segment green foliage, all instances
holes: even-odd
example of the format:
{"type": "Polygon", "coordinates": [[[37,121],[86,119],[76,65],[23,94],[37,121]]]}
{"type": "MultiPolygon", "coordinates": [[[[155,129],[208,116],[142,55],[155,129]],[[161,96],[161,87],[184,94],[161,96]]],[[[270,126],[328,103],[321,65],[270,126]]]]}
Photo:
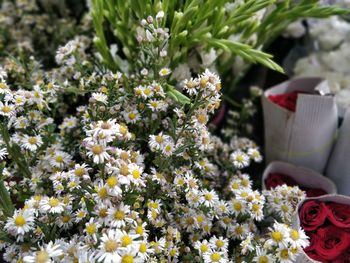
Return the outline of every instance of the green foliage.
{"type": "Polygon", "coordinates": [[[218,70],[223,79],[231,81],[237,76],[232,76],[231,68],[237,56],[245,60],[245,68],[254,63],[259,63],[271,69],[281,72],[284,70],[272,60],[272,56],[262,51],[291,23],[301,18],[312,17],[322,18],[334,15],[342,15],[349,12],[335,6],[322,6],[315,0],[286,0],[282,1],[272,0],[247,0],[243,1],[215,0],[181,0],[177,1],[169,0],[93,0],[92,16],[96,32],[95,45],[102,57],[104,64],[111,69],[126,72],[135,70],[132,62],[138,55],[137,29],[140,25],[140,21],[150,16],[155,16],[160,10],[164,11],[164,18],[161,22],[163,26],[169,28],[170,37],[167,43],[168,55],[168,66],[173,69],[183,63],[187,64],[190,54],[209,51],[213,47],[218,57],[215,62],[218,70]],[[110,49],[110,43],[116,43],[119,49],[118,53],[112,56],[110,49]],[[129,61],[128,68],[122,63],[123,59],[129,61]]]}

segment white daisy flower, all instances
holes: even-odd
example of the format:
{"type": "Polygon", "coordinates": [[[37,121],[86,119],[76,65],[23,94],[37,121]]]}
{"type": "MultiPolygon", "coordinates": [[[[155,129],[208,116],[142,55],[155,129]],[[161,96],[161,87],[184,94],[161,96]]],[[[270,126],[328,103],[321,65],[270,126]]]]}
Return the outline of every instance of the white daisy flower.
{"type": "Polygon", "coordinates": [[[4,103],[0,101],[0,115],[8,117],[15,115],[15,106],[12,104],[8,104],[7,101],[4,105],[4,103]]]}
{"type": "Polygon", "coordinates": [[[136,110],[138,109],[129,108],[122,112],[122,114],[124,118],[127,123],[135,123],[141,119],[141,117],[138,111],[136,110]]]}
{"type": "Polygon", "coordinates": [[[110,263],[118,263],[122,262],[121,260],[121,256],[119,252],[120,243],[120,239],[122,235],[121,231],[117,229],[113,230],[109,229],[107,233],[103,233],[101,238],[100,239],[100,244],[97,251],[96,258],[99,262],[110,263]]]}
{"type": "Polygon", "coordinates": [[[47,263],[58,262],[53,259],[56,259],[63,254],[63,252],[59,245],[55,244],[51,241],[49,243],[39,247],[40,250],[31,253],[23,258],[24,263],[47,263]]]}
{"type": "Polygon", "coordinates": [[[200,199],[203,204],[208,207],[212,207],[216,205],[218,203],[219,199],[218,195],[216,194],[214,190],[209,191],[205,189],[201,192],[201,195],[200,199]]]}
{"type": "Polygon", "coordinates": [[[305,233],[304,231],[300,226],[299,229],[290,229],[289,234],[288,242],[294,247],[307,248],[305,247],[309,246],[309,238],[305,233]]]}
{"type": "Polygon", "coordinates": [[[249,159],[248,155],[243,152],[239,150],[238,150],[234,152],[230,155],[231,162],[232,161],[234,166],[239,169],[241,169],[248,166],[249,164],[249,159]]]}
{"type": "Polygon", "coordinates": [[[260,162],[262,161],[262,157],[259,151],[257,151],[259,150],[255,148],[251,148],[249,149],[248,150],[248,155],[256,162],[260,162]]]}
{"type": "Polygon", "coordinates": [[[228,262],[228,261],[223,252],[219,252],[214,250],[209,250],[209,251],[203,254],[203,258],[205,263],[224,263],[228,262]]]}
{"type": "Polygon", "coordinates": [[[126,224],[126,222],[132,222],[132,220],[133,219],[129,218],[130,208],[130,206],[129,206],[122,203],[117,207],[115,207],[108,209],[108,214],[110,221],[111,226],[119,228],[124,227],[126,224]]]}
{"type": "Polygon", "coordinates": [[[159,71],[159,75],[162,76],[166,76],[170,74],[171,72],[172,71],[168,68],[163,68],[159,71]]]}
{"type": "Polygon", "coordinates": [[[92,93],[91,98],[96,101],[104,104],[107,104],[108,100],[108,99],[107,95],[103,93],[95,92],[96,93],[92,93]]]}
{"type": "Polygon", "coordinates": [[[34,218],[33,211],[28,209],[26,210],[16,210],[13,215],[12,217],[8,218],[8,219],[6,223],[5,228],[10,233],[15,236],[18,235],[23,235],[28,232],[34,229],[34,218]]]}
{"type": "Polygon", "coordinates": [[[60,213],[64,211],[64,205],[62,201],[55,197],[45,197],[47,198],[43,198],[40,202],[40,209],[45,212],[50,213],[60,213]]]}
{"type": "Polygon", "coordinates": [[[93,159],[93,162],[97,164],[103,163],[110,158],[110,156],[107,151],[108,149],[107,147],[101,144],[95,143],[91,143],[87,145],[87,149],[90,150],[87,152],[87,156],[93,159]]]}
{"type": "Polygon", "coordinates": [[[253,259],[254,262],[261,263],[259,262],[270,263],[275,262],[274,258],[271,256],[273,255],[269,255],[265,249],[258,246],[256,248],[256,255],[253,259]]]}
{"type": "Polygon", "coordinates": [[[36,151],[43,143],[42,139],[40,135],[33,136],[29,136],[25,134],[22,139],[22,146],[26,149],[32,151],[36,151]]]}

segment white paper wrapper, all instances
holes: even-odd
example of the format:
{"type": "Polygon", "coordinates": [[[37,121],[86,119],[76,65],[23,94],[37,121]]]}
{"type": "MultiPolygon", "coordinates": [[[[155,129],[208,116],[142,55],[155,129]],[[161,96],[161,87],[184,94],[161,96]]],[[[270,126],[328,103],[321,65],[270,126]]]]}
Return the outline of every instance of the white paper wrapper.
{"type": "Polygon", "coordinates": [[[287,175],[294,179],[299,186],[311,188],[319,188],[324,190],[329,194],[336,194],[337,190],[336,185],[330,180],[319,173],[307,168],[302,167],[294,165],[289,163],[274,161],[269,164],[266,168],[263,174],[262,181],[262,187],[264,191],[266,188],[265,181],[271,173],[279,173],[287,175]]]}
{"type": "Polygon", "coordinates": [[[309,168],[322,173],[324,170],[335,139],[338,121],[337,108],[334,97],[309,94],[299,94],[296,107],[296,112],[292,112],[272,102],[267,98],[271,95],[283,94],[294,91],[300,91],[311,92],[318,90],[325,94],[329,93],[327,82],[319,78],[303,78],[284,82],[265,91],[262,100],[264,114],[265,132],[265,150],[267,163],[274,161],[283,161],[309,168]]]}
{"type": "MultiPolygon", "coordinates": [[[[332,194],[328,195],[326,195],[319,197],[307,198],[303,201],[298,204],[293,220],[293,227],[296,228],[300,227],[299,210],[302,207],[303,203],[309,200],[319,200],[325,202],[334,202],[342,204],[350,205],[350,197],[342,195],[332,194]]],[[[295,263],[305,263],[307,262],[318,263],[319,261],[314,260],[308,257],[306,253],[302,252],[303,253],[299,255],[295,261],[295,263]]]]}
{"type": "Polygon", "coordinates": [[[350,196],[350,108],[346,111],[343,122],[341,126],[337,140],[329,161],[326,171],[327,176],[334,181],[337,186],[339,195],[340,194],[346,195],[350,196]]]}

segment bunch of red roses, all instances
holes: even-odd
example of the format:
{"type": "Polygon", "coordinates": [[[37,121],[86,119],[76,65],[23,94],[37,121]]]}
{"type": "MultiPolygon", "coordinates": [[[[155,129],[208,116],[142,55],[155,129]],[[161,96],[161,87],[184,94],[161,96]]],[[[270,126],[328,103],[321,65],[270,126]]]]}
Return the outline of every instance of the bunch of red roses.
{"type": "Polygon", "coordinates": [[[298,94],[302,93],[306,93],[307,92],[297,91],[293,91],[288,93],[283,94],[271,95],[268,97],[273,103],[277,104],[282,107],[287,109],[290,111],[294,112],[296,111],[296,107],[298,96],[298,94]]]}
{"type": "Polygon", "coordinates": [[[327,194],[328,193],[324,190],[319,188],[311,188],[299,185],[293,178],[285,174],[277,173],[270,173],[266,179],[265,180],[265,185],[267,190],[269,190],[277,187],[278,186],[285,184],[289,186],[298,186],[301,190],[305,191],[307,197],[316,197],[327,194]]]}
{"type": "Polygon", "coordinates": [[[322,262],[342,263],[349,262],[350,258],[350,206],[348,205],[332,202],[324,202],[317,200],[309,200],[302,205],[299,211],[299,217],[301,226],[310,238],[310,245],[306,248],[304,250],[309,257],[315,260],[322,262]]]}

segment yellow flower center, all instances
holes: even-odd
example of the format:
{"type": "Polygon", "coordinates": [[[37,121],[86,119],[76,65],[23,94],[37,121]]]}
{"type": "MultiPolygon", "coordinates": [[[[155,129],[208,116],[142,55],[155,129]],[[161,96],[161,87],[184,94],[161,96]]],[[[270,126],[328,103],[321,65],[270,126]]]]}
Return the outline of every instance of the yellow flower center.
{"type": "Polygon", "coordinates": [[[48,204],[52,207],[57,207],[59,204],[59,200],[56,198],[50,198],[48,204]]]}
{"type": "Polygon", "coordinates": [[[144,253],[147,251],[147,247],[145,243],[141,243],[139,248],[139,252],[144,253]]]}
{"type": "Polygon", "coordinates": [[[8,106],[4,105],[2,109],[3,112],[5,113],[9,113],[11,110],[12,109],[8,106]]]}
{"type": "Polygon", "coordinates": [[[107,209],[105,208],[101,208],[99,211],[99,217],[102,218],[103,218],[107,217],[108,213],[107,209]]]}
{"type": "Polygon", "coordinates": [[[35,263],[44,263],[48,262],[49,258],[49,254],[45,251],[38,251],[36,254],[35,263]]]}
{"type": "Polygon", "coordinates": [[[112,176],[108,178],[107,181],[107,185],[110,187],[115,187],[117,185],[118,181],[116,177],[117,176],[112,176]]]}
{"type": "Polygon", "coordinates": [[[241,155],[237,155],[235,159],[236,159],[237,162],[243,162],[244,161],[244,157],[241,155]]]}
{"type": "Polygon", "coordinates": [[[138,226],[135,228],[135,232],[140,235],[143,235],[144,231],[142,226],[138,226]]]}
{"type": "Polygon", "coordinates": [[[89,235],[93,235],[96,231],[96,225],[93,223],[92,223],[88,225],[87,224],[86,231],[89,235]]]}
{"type": "Polygon", "coordinates": [[[278,242],[282,241],[283,237],[282,233],[278,231],[273,231],[271,235],[274,241],[275,240],[277,242],[278,242]]]}
{"type": "Polygon", "coordinates": [[[283,204],[281,207],[281,210],[285,213],[286,213],[290,210],[289,209],[288,205],[283,204]]]}
{"type": "Polygon", "coordinates": [[[158,209],[159,208],[159,204],[155,202],[150,202],[149,205],[150,208],[154,209],[158,209]]]}
{"type": "Polygon", "coordinates": [[[170,145],[166,145],[164,149],[166,153],[167,152],[171,152],[172,148],[172,146],[170,145]]]}
{"type": "Polygon", "coordinates": [[[240,211],[242,208],[242,204],[238,202],[236,202],[236,204],[235,202],[233,206],[236,211],[240,211]]]}
{"type": "Polygon", "coordinates": [[[199,123],[204,124],[207,122],[207,118],[206,115],[202,114],[199,114],[197,117],[199,123]]]}
{"type": "Polygon", "coordinates": [[[136,118],[136,114],[134,112],[130,112],[132,113],[129,113],[129,117],[132,121],[133,120],[136,118]]]}
{"type": "Polygon", "coordinates": [[[132,244],[132,238],[130,236],[126,235],[121,238],[122,242],[122,246],[125,247],[131,244],[132,244]]]}
{"type": "Polygon", "coordinates": [[[207,201],[211,201],[213,199],[213,195],[210,193],[206,193],[204,196],[207,201]]]}
{"type": "Polygon", "coordinates": [[[122,259],[122,263],[133,263],[134,261],[134,260],[133,256],[129,255],[124,255],[122,259]]]}
{"type": "Polygon", "coordinates": [[[63,157],[61,155],[57,155],[59,156],[56,156],[55,160],[57,161],[55,162],[62,163],[63,161],[63,157]]]}
{"type": "Polygon", "coordinates": [[[177,253],[177,251],[174,247],[173,249],[171,249],[169,253],[171,257],[175,257],[177,253]]]}
{"type": "Polygon", "coordinates": [[[122,135],[126,135],[126,134],[128,131],[127,127],[122,125],[121,125],[119,129],[119,130],[122,135]]]}
{"type": "Polygon", "coordinates": [[[200,87],[202,88],[206,87],[206,86],[208,82],[208,80],[204,78],[203,77],[200,81],[200,87]]]}
{"type": "Polygon", "coordinates": [[[219,262],[221,259],[221,255],[219,253],[215,252],[213,254],[212,253],[210,257],[211,259],[211,260],[215,262],[219,262]]]}
{"type": "Polygon", "coordinates": [[[120,168],[120,171],[119,171],[121,175],[126,176],[129,174],[129,170],[127,165],[123,164],[120,168]]]}
{"type": "Polygon", "coordinates": [[[289,259],[290,258],[289,255],[288,249],[284,249],[280,251],[280,257],[283,259],[289,259]]]}
{"type": "Polygon", "coordinates": [[[85,173],[85,169],[80,167],[78,168],[76,168],[74,172],[76,176],[80,177],[84,175],[85,173]]]}
{"type": "Polygon", "coordinates": [[[155,141],[159,144],[162,144],[164,142],[164,138],[162,136],[158,135],[155,137],[155,141]]]}
{"type": "Polygon", "coordinates": [[[243,234],[243,227],[242,226],[238,226],[235,228],[235,232],[238,236],[239,235],[243,234]]]}
{"type": "Polygon", "coordinates": [[[103,147],[100,145],[94,145],[94,147],[93,145],[91,149],[93,153],[93,154],[97,155],[102,153],[103,151],[103,147]]]}
{"type": "Polygon", "coordinates": [[[98,194],[101,199],[103,199],[107,198],[108,194],[108,192],[106,188],[104,187],[103,187],[99,189],[98,194]]]}
{"type": "Polygon", "coordinates": [[[105,242],[105,246],[104,244],[106,252],[110,253],[116,251],[116,250],[118,246],[117,242],[114,240],[108,240],[105,242]]]}
{"type": "Polygon", "coordinates": [[[252,210],[255,212],[259,211],[260,207],[260,205],[258,204],[253,204],[252,206],[252,210]]]}
{"type": "Polygon", "coordinates": [[[18,226],[22,226],[26,224],[26,221],[24,216],[20,215],[18,215],[17,217],[16,215],[15,221],[15,225],[18,226]]]}
{"type": "Polygon", "coordinates": [[[239,189],[240,185],[236,182],[235,182],[231,184],[231,188],[235,190],[239,189]]]}
{"type": "Polygon", "coordinates": [[[205,244],[201,244],[200,249],[202,253],[204,253],[208,251],[208,246],[205,244]]]}
{"type": "Polygon", "coordinates": [[[216,246],[219,248],[223,247],[225,244],[222,240],[221,241],[220,239],[216,241],[216,246]]]}
{"type": "Polygon", "coordinates": [[[33,145],[37,143],[37,139],[34,137],[29,137],[28,142],[33,145]]]}
{"type": "Polygon", "coordinates": [[[65,223],[68,223],[70,221],[71,217],[68,215],[66,215],[62,217],[62,221],[65,223]]]}
{"type": "Polygon", "coordinates": [[[269,262],[267,257],[265,256],[260,256],[258,260],[258,263],[268,263],[269,262]]]}
{"type": "Polygon", "coordinates": [[[290,237],[295,241],[299,239],[299,232],[298,231],[293,229],[293,230],[290,231],[290,237]]]}
{"type": "Polygon", "coordinates": [[[125,217],[125,213],[123,211],[119,210],[117,210],[114,214],[114,218],[117,220],[123,220],[125,217]]]}
{"type": "Polygon", "coordinates": [[[133,172],[132,170],[132,175],[134,179],[139,179],[141,174],[138,170],[134,170],[133,172]]]}

